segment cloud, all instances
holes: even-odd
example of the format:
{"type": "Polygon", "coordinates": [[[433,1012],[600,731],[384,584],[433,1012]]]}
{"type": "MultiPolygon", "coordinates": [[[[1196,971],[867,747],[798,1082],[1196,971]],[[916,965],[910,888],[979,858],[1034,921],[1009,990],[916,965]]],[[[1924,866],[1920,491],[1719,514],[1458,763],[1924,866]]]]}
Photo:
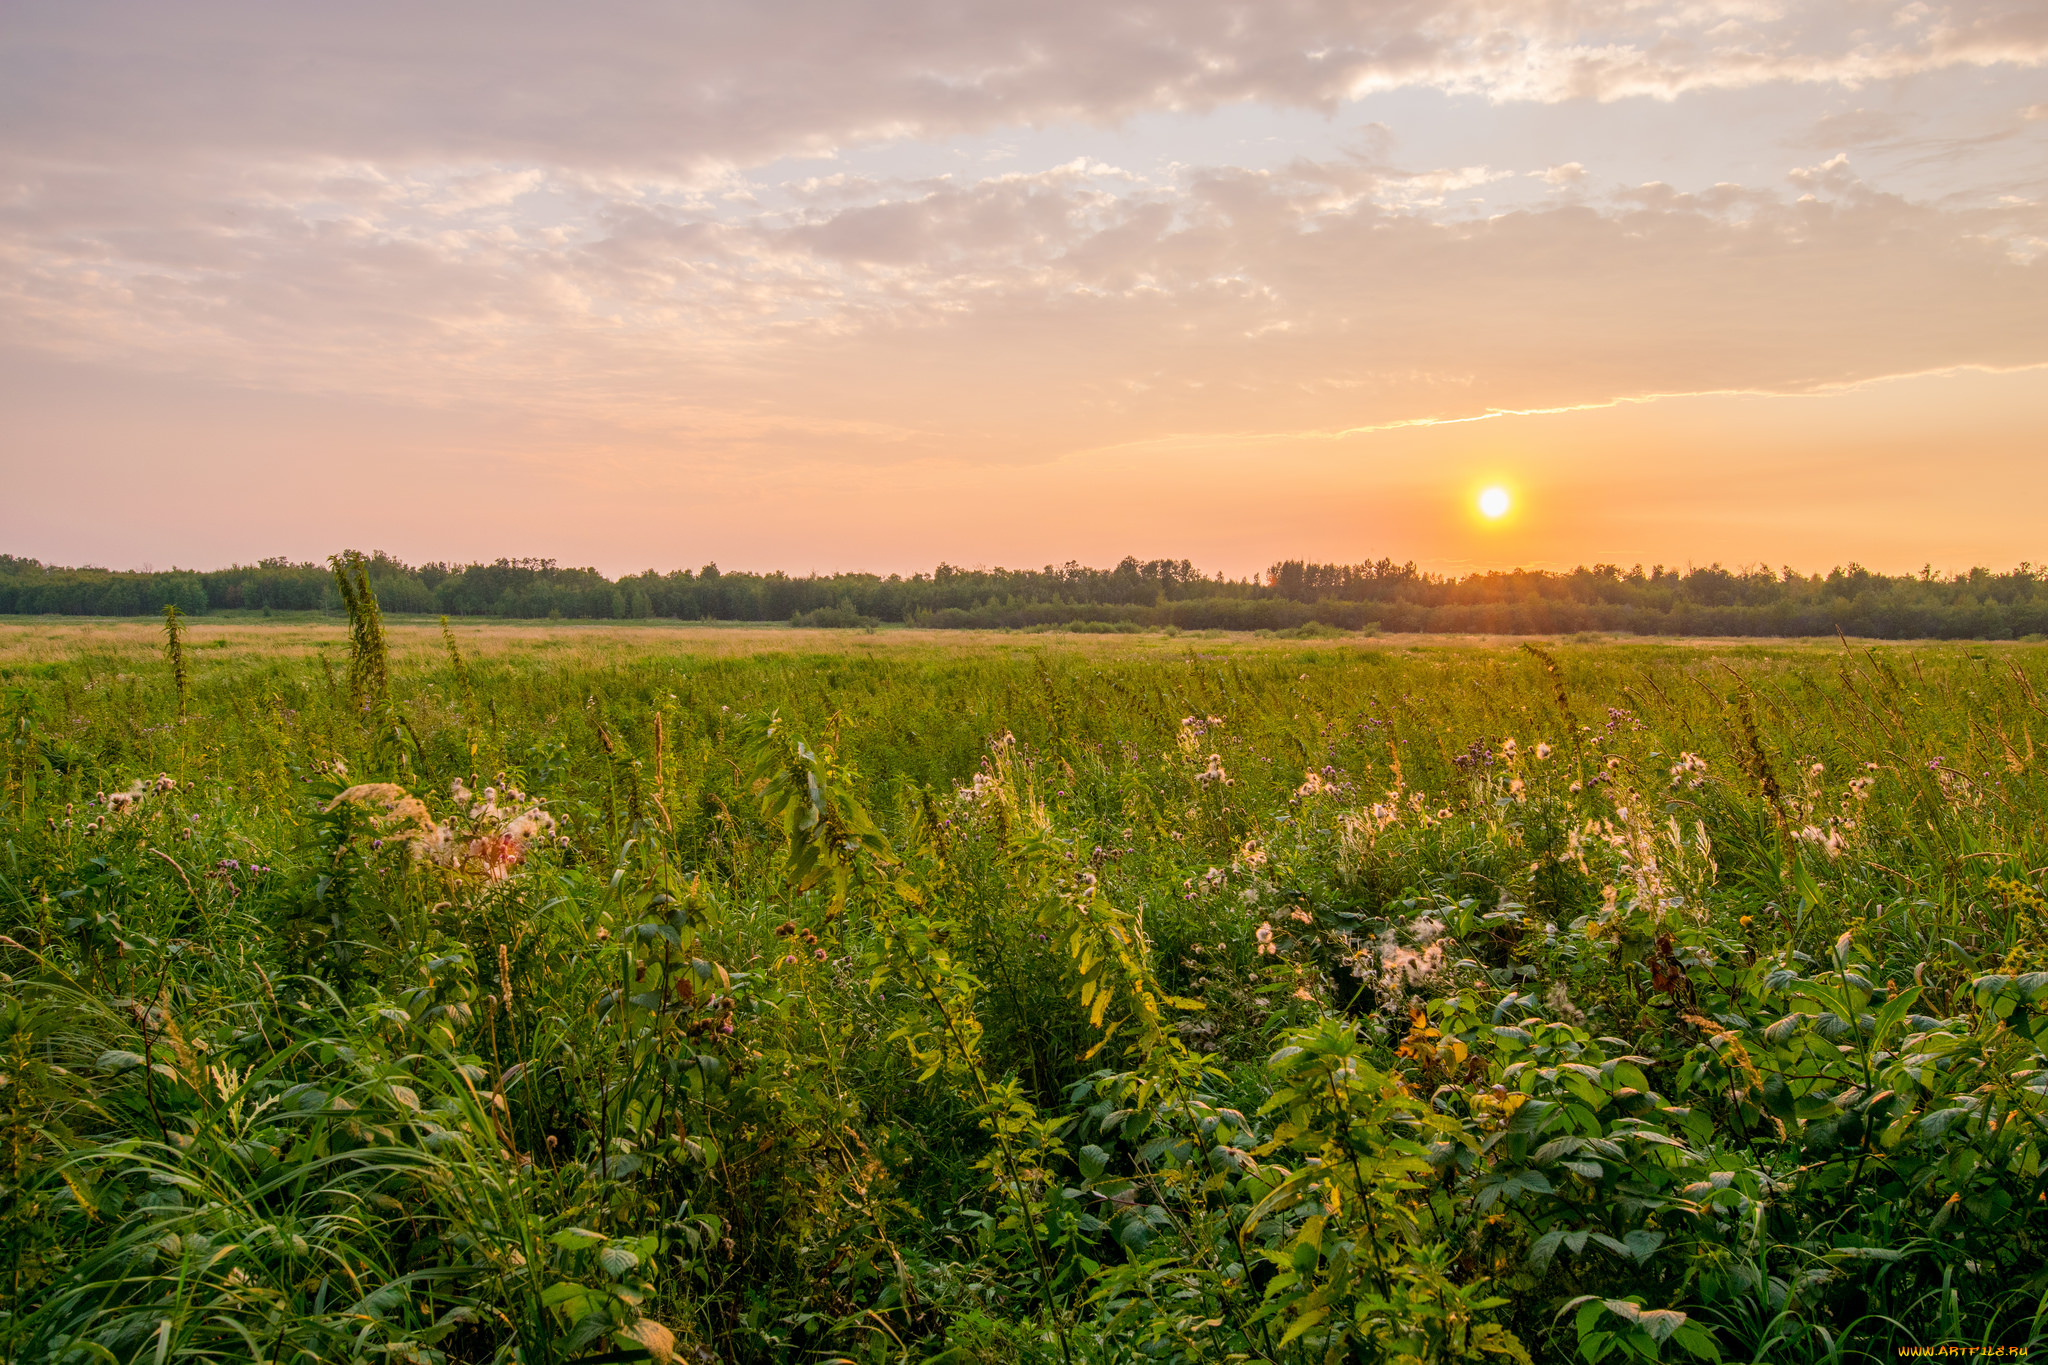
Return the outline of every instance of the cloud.
{"type": "Polygon", "coordinates": [[[16,0],[0,43],[0,115],[16,148],[68,163],[134,157],[332,158],[664,169],[681,173],[858,143],[1073,119],[1103,121],[1251,101],[1328,110],[1364,92],[1420,85],[1515,100],[1616,99],[1794,81],[1864,86],[1950,66],[2039,65],[2048,54],[2048,11],[2037,5],[1981,0],[1912,4],[1888,16],[1836,1],[1638,4],[1633,0],[1313,0],[1248,8],[1234,0],[1037,0],[745,3],[741,0],[625,0],[572,10],[531,0],[457,0],[429,6],[374,0],[339,6],[306,0],[223,0],[171,7],[134,0],[16,0]]]}
{"type": "Polygon", "coordinates": [[[1871,187],[1842,155],[1789,173],[1787,187],[1721,186],[1691,194],[1665,184],[1472,216],[1431,206],[1500,175],[1482,168],[1394,174],[1351,160],[1302,160],[1275,172],[1213,165],[1156,184],[1093,161],[971,179],[805,183],[795,198],[755,185],[768,206],[715,204],[665,185],[611,185],[474,168],[400,183],[341,168],[252,170],[220,178],[47,171],[0,207],[0,340],[71,357],[309,394],[351,394],[425,406],[516,409],[541,422],[681,442],[702,458],[1041,460],[1079,449],[1193,433],[1319,433],[1692,391],[1794,392],[1961,365],[2008,367],[2046,362],[2048,209],[2026,202],[1985,209],[1934,208],[1871,187]]]}
{"type": "Polygon", "coordinates": [[[1586,101],[1700,98],[1776,81],[1861,87],[1951,67],[2038,66],[2048,51],[2043,11],[1984,0],[1878,9],[1831,0],[1641,4],[1636,0],[1316,0],[1249,8],[1232,0],[857,4],[639,0],[580,10],[521,3],[437,5],[19,0],[0,38],[0,343],[67,360],[290,394],[519,417],[588,446],[686,449],[693,460],[781,467],[826,459],[1026,462],[1197,431],[1301,436],[1702,391],[1799,393],[1886,375],[2048,361],[2048,222],[2034,192],[1958,204],[1919,201],[1865,182],[1860,163],[1894,115],[1857,110],[1819,121],[1784,184],[1614,186],[1622,177],[1578,142],[1396,165],[1397,134],[1378,122],[1333,140],[1352,149],[1254,168],[1207,156],[1033,158],[1032,131],[1060,121],[1105,125],[1247,103],[1335,111],[1366,92],[1426,87],[1455,100],[1565,104],[1559,117],[1609,117],[1586,101]],[[777,158],[999,132],[989,152],[778,171],[777,158]]]}
{"type": "Polygon", "coordinates": [[[1829,151],[1847,147],[1862,147],[1891,141],[1900,137],[1905,130],[1905,122],[1893,111],[1857,108],[1821,117],[1807,133],[1794,140],[1798,146],[1829,151]]]}

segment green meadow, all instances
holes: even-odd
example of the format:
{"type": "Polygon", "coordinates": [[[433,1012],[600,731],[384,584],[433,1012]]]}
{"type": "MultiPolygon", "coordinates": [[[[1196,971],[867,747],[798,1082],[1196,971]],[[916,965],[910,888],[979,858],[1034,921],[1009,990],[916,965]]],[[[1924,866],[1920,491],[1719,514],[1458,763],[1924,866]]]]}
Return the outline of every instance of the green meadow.
{"type": "Polygon", "coordinates": [[[2048,651],[2034,645],[1034,634],[380,619],[364,578],[347,621],[94,621],[0,621],[0,1361],[870,1362],[1891,1361],[1921,1346],[2014,1356],[2048,1343],[2048,754],[2048,651]]]}

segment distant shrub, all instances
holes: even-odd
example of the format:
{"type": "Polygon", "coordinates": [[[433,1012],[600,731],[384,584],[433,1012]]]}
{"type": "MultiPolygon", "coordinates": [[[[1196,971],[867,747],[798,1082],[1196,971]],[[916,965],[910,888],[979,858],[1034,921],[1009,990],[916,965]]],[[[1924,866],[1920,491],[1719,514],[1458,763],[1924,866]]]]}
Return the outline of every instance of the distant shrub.
{"type": "Polygon", "coordinates": [[[820,628],[837,629],[870,628],[881,625],[880,619],[860,613],[849,604],[843,602],[835,606],[818,608],[807,612],[792,613],[790,625],[802,628],[820,628]]]}

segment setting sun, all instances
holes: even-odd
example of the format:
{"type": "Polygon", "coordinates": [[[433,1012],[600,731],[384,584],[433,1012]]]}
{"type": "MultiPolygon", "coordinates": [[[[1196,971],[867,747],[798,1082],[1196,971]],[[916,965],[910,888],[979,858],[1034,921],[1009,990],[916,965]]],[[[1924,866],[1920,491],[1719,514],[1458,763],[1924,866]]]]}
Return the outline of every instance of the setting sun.
{"type": "Polygon", "coordinates": [[[1511,505],[1510,496],[1506,489],[1498,486],[1491,486],[1481,492],[1478,499],[1478,506],[1481,513],[1489,519],[1497,519],[1506,514],[1511,505]]]}

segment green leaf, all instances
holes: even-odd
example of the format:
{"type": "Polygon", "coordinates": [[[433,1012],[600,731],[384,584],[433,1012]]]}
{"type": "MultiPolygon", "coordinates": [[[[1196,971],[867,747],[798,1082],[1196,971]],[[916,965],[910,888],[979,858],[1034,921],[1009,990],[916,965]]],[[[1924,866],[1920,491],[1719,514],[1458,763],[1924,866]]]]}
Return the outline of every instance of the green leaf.
{"type": "Polygon", "coordinates": [[[1530,1264],[1540,1270],[1547,1267],[1564,1241],[1566,1234],[1565,1229],[1554,1229],[1536,1240],[1530,1247],[1527,1258],[1530,1264]]]}
{"type": "Polygon", "coordinates": [[[564,1356],[573,1356],[588,1347],[613,1328],[613,1320],[609,1311],[602,1306],[589,1310],[577,1319],[571,1330],[559,1343],[559,1349],[564,1356]]]}
{"type": "Polygon", "coordinates": [[[1648,1259],[1665,1240],[1665,1233],[1650,1229],[1635,1229],[1627,1233],[1623,1239],[1632,1258],[1640,1262],[1648,1259]]]}
{"type": "Polygon", "coordinates": [[[1721,1361],[1721,1355],[1712,1333],[1701,1324],[1687,1321],[1673,1332],[1670,1339],[1694,1355],[1717,1362],[1721,1361]]]}
{"type": "Polygon", "coordinates": [[[1279,1344],[1283,1349],[1301,1335],[1314,1327],[1329,1315],[1328,1307],[1317,1307],[1308,1310],[1298,1317],[1283,1336],[1279,1344]]]}

